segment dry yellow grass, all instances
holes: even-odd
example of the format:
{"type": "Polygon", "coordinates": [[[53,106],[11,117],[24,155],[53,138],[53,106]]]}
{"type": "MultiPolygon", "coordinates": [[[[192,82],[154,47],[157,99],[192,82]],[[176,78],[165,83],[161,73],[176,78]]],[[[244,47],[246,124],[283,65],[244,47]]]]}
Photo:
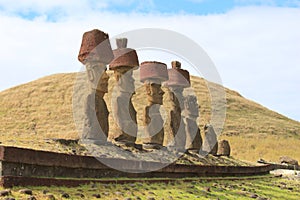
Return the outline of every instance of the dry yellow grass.
{"type": "MultiPolygon", "coordinates": [[[[41,143],[46,138],[68,138],[73,139],[78,138],[78,135],[73,118],[72,105],[72,97],[76,75],[74,72],[69,74],[58,74],[50,76],[22,85],[0,92],[0,141],[4,144],[9,144],[13,143],[18,146],[19,141],[34,141],[28,146],[34,146],[34,143],[41,143]]],[[[283,116],[264,107],[254,102],[244,98],[236,92],[226,88],[227,111],[224,129],[220,138],[228,139],[231,143],[233,156],[243,160],[254,161],[261,157],[268,160],[277,161],[280,155],[288,155],[300,160],[300,123],[283,116]]],[[[192,86],[198,98],[200,106],[201,104],[199,125],[203,134],[203,125],[209,122],[211,110],[210,103],[211,105],[210,96],[204,79],[197,77],[192,77],[192,86]]],[[[133,100],[134,105],[138,113],[138,123],[141,124],[143,107],[146,103],[144,88],[138,88],[133,100]]],[[[104,97],[108,103],[109,110],[111,110],[110,102],[111,92],[104,97]]],[[[109,91],[112,91],[112,86],[115,78],[111,78],[109,91]]],[[[113,124],[113,120],[110,115],[110,123],[113,124]]]]}

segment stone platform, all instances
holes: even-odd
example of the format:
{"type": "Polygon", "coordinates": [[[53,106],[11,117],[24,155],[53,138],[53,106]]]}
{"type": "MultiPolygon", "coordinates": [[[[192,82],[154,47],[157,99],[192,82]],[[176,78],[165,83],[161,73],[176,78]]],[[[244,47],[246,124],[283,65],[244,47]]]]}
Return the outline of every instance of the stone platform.
{"type": "Polygon", "coordinates": [[[94,182],[98,179],[109,178],[163,178],[177,178],[217,176],[244,176],[268,174],[273,169],[273,165],[249,166],[213,166],[197,165],[175,164],[170,164],[159,170],[143,173],[137,173],[149,169],[162,163],[155,162],[132,160],[113,158],[100,158],[110,163],[115,163],[121,166],[122,171],[115,170],[105,165],[94,157],[90,156],[72,155],[61,153],[50,152],[33,150],[14,147],[0,146],[0,159],[1,163],[0,172],[1,180],[0,184],[5,187],[9,187],[15,185],[62,185],[73,186],[90,182],[94,182]],[[61,181],[57,178],[63,178],[61,181]]]}

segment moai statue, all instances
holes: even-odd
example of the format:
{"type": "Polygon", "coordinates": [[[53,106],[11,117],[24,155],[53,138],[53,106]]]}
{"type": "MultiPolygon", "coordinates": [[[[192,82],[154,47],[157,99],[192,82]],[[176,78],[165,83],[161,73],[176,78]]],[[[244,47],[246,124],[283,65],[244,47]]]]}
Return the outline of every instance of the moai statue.
{"type": "Polygon", "coordinates": [[[221,140],[220,142],[219,140],[218,147],[218,156],[225,156],[229,157],[231,152],[231,150],[229,142],[226,140],[221,140]]]}
{"type": "Polygon", "coordinates": [[[144,118],[145,132],[142,136],[143,149],[158,149],[162,147],[164,138],[164,129],[163,125],[164,123],[162,117],[160,113],[160,108],[163,103],[163,98],[164,92],[161,88],[162,82],[167,81],[168,77],[167,65],[163,63],[154,61],[142,62],[140,68],[140,79],[144,84],[146,91],[148,99],[148,104],[145,108],[144,113],[144,118]]]}
{"type": "Polygon", "coordinates": [[[110,63],[109,68],[114,71],[114,75],[117,82],[117,84],[114,89],[115,95],[112,100],[112,106],[113,114],[116,125],[115,130],[110,137],[116,142],[123,143],[129,145],[134,144],[136,140],[137,134],[137,124],[136,111],[133,106],[132,101],[132,96],[135,90],[133,75],[133,70],[138,69],[139,63],[137,54],[134,49],[127,48],[127,38],[121,38],[116,40],[117,45],[117,49],[113,50],[114,56],[114,60],[110,63]]]}
{"type": "Polygon", "coordinates": [[[196,96],[192,95],[188,95],[185,99],[184,103],[185,105],[185,112],[184,110],[185,115],[184,119],[185,125],[186,139],[185,148],[189,151],[197,153],[199,153],[200,150],[202,145],[202,139],[201,135],[200,130],[197,123],[197,119],[199,116],[199,105],[198,105],[196,96]]]}
{"type": "Polygon", "coordinates": [[[89,88],[88,94],[85,100],[85,116],[84,123],[83,134],[81,138],[83,142],[88,142],[98,144],[103,144],[107,142],[108,130],[109,130],[108,117],[109,113],[105,102],[103,98],[108,91],[108,81],[109,77],[106,72],[106,66],[113,58],[113,54],[109,40],[109,35],[99,30],[96,29],[85,33],[83,35],[80,51],[78,56],[78,60],[85,65],[86,69],[88,89],[89,88]]]}
{"type": "Polygon", "coordinates": [[[204,128],[205,133],[205,137],[204,142],[202,148],[203,151],[209,153],[207,154],[217,155],[218,147],[217,135],[216,134],[212,125],[208,124],[206,124],[204,128]]]}
{"type": "Polygon", "coordinates": [[[182,113],[184,109],[184,101],[183,92],[184,88],[190,87],[190,80],[189,71],[181,69],[181,63],[178,61],[172,61],[172,69],[168,69],[169,81],[165,82],[165,86],[169,88],[169,94],[171,102],[171,109],[168,114],[168,120],[167,125],[170,126],[169,131],[165,133],[165,140],[164,144],[167,146],[176,148],[178,150],[185,150],[186,137],[185,130],[185,125],[183,121],[182,113]]]}

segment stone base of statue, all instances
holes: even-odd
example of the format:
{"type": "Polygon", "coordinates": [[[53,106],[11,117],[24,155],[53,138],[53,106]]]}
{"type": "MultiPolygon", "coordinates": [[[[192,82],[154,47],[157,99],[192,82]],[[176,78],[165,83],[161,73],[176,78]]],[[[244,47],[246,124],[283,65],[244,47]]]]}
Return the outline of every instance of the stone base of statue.
{"type": "Polygon", "coordinates": [[[109,129],[108,117],[109,113],[107,107],[107,106],[103,98],[103,94],[104,93],[93,90],[86,98],[85,107],[84,130],[83,128],[82,142],[85,141],[94,141],[98,144],[103,143],[103,144],[107,142],[108,131],[109,129]]]}
{"type": "Polygon", "coordinates": [[[216,134],[214,130],[212,125],[208,124],[206,124],[204,130],[205,128],[205,137],[202,148],[203,151],[213,155],[217,155],[218,147],[217,135],[216,134]]]}
{"type": "Polygon", "coordinates": [[[145,107],[144,116],[145,121],[144,122],[145,127],[145,132],[143,136],[143,147],[145,146],[146,148],[155,147],[154,149],[161,147],[162,147],[164,138],[163,120],[160,113],[160,105],[158,104],[153,104],[153,105],[145,107]]]}
{"type": "Polygon", "coordinates": [[[116,123],[115,124],[114,133],[110,133],[112,134],[114,142],[119,143],[134,144],[136,140],[137,134],[137,126],[136,111],[133,106],[131,99],[131,94],[122,92],[119,92],[113,102],[114,107],[113,110],[114,118],[116,123]]]}
{"type": "Polygon", "coordinates": [[[185,121],[186,135],[186,141],[185,148],[190,151],[198,151],[201,149],[202,143],[202,139],[200,131],[196,122],[194,119],[186,118],[183,120],[185,121]]]}

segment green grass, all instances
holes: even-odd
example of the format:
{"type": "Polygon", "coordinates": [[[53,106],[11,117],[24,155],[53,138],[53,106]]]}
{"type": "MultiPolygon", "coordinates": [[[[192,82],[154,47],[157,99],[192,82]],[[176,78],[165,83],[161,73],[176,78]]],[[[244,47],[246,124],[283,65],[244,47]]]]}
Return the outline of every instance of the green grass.
{"type": "MultiPolygon", "coordinates": [[[[188,182],[179,181],[167,183],[149,183],[139,182],[121,185],[122,184],[90,184],[72,188],[60,187],[26,187],[33,191],[33,195],[38,199],[46,199],[45,191],[49,194],[53,194],[56,199],[63,199],[60,195],[64,192],[69,194],[71,199],[97,199],[92,196],[95,194],[100,194],[102,199],[123,199],[128,198],[135,199],[139,196],[142,200],[146,200],[150,197],[154,197],[154,199],[218,199],[222,200],[241,199],[251,199],[250,196],[254,194],[260,197],[275,200],[285,199],[294,200],[298,200],[300,191],[300,182],[286,179],[271,179],[267,177],[261,177],[260,179],[252,180],[239,180],[231,181],[227,180],[209,181],[195,179],[194,181],[188,182]],[[83,194],[84,198],[80,197],[79,194],[83,194]]],[[[29,195],[20,194],[18,191],[23,187],[12,187],[10,196],[19,199],[27,199],[29,195]]]]}

